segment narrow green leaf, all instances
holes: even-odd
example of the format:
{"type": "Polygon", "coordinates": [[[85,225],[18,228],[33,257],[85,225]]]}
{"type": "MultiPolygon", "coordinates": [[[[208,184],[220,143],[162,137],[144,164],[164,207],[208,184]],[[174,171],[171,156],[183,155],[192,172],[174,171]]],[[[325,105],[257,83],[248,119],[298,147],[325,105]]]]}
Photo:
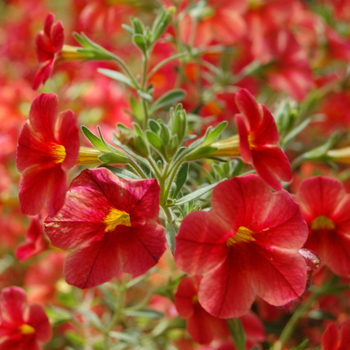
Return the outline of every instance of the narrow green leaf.
{"type": "Polygon", "coordinates": [[[144,164],[148,167],[150,166],[147,160],[137,154],[128,147],[120,142],[115,136],[114,138],[113,136],[112,141],[115,145],[119,147],[134,158],[138,160],[140,163],[144,164]]]}
{"type": "Polygon", "coordinates": [[[175,244],[175,237],[177,233],[178,229],[168,222],[166,222],[166,239],[172,254],[174,254],[175,244]]]}
{"type": "Polygon", "coordinates": [[[95,148],[102,152],[110,152],[110,149],[105,145],[103,141],[91,132],[86,126],[82,126],[81,129],[84,134],[91,143],[95,148]]]}
{"type": "Polygon", "coordinates": [[[103,330],[103,326],[101,321],[97,315],[90,310],[80,306],[79,306],[75,309],[78,311],[82,314],[91,322],[93,326],[99,330],[103,330]]]}
{"type": "Polygon", "coordinates": [[[173,196],[175,198],[176,198],[182,187],[185,183],[187,179],[187,177],[189,165],[188,163],[183,163],[180,168],[179,172],[177,174],[175,181],[176,186],[176,190],[173,196]]]}
{"type": "Polygon", "coordinates": [[[115,147],[107,143],[104,138],[100,128],[101,127],[97,126],[97,129],[101,140],[108,149],[114,153],[121,154],[119,155],[123,156],[125,155],[121,152],[115,147]]]}
{"type": "Polygon", "coordinates": [[[116,167],[108,166],[103,166],[103,167],[108,169],[113,172],[113,173],[119,177],[129,179],[140,179],[140,177],[133,173],[125,169],[120,168],[116,167]]]}
{"type": "MultiPolygon", "coordinates": [[[[199,189],[179,199],[174,202],[174,205],[181,205],[199,197],[213,189],[217,184],[221,182],[221,181],[216,183],[215,183],[199,189]]],[[[223,181],[227,179],[223,179],[222,181],[223,181]]]]}
{"type": "Polygon", "coordinates": [[[205,146],[211,144],[221,133],[227,124],[227,123],[225,120],[218,125],[211,131],[206,135],[202,146],[205,146]]]}
{"type": "Polygon", "coordinates": [[[136,88],[131,79],[125,75],[117,71],[108,69],[98,68],[97,71],[102,74],[112,79],[126,84],[132,87],[132,88],[136,88]]]}
{"type": "Polygon", "coordinates": [[[125,24],[122,24],[122,28],[123,28],[132,35],[136,34],[135,33],[134,29],[132,27],[125,24]]]}
{"type": "Polygon", "coordinates": [[[308,118],[305,120],[296,127],[285,136],[282,141],[282,145],[286,145],[287,144],[296,136],[303,130],[307,127],[310,122],[311,122],[312,118],[308,118]]]}
{"type": "Polygon", "coordinates": [[[243,327],[239,318],[228,319],[227,322],[232,338],[237,350],[246,350],[246,339],[243,327]]]}
{"type": "Polygon", "coordinates": [[[164,314],[150,309],[148,309],[144,308],[146,309],[136,310],[125,310],[125,313],[127,316],[142,317],[155,319],[153,318],[160,318],[164,317],[164,314]]]}
{"type": "Polygon", "coordinates": [[[108,335],[113,338],[125,341],[126,342],[132,344],[139,344],[138,338],[133,334],[130,334],[123,332],[110,331],[108,335]]]}
{"type": "Polygon", "coordinates": [[[137,90],[138,95],[144,99],[145,100],[149,102],[152,102],[153,99],[151,95],[140,90],[137,90]]]}
{"type": "Polygon", "coordinates": [[[156,100],[150,109],[150,114],[154,113],[157,110],[164,107],[173,105],[184,98],[185,96],[185,91],[181,89],[176,89],[169,91],[164,94],[156,100]]]}

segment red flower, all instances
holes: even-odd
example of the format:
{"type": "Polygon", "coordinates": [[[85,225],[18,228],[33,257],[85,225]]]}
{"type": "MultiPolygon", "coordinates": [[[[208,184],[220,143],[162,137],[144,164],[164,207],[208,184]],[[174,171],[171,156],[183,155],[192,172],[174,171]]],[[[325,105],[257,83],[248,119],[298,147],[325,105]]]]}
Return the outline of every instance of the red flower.
{"type": "Polygon", "coordinates": [[[40,214],[30,219],[31,223],[26,233],[26,242],[20,244],[17,248],[15,254],[16,258],[21,262],[23,262],[28,259],[39,254],[48,248],[48,243],[44,236],[43,223],[43,219],[40,214]]]}
{"type": "Polygon", "coordinates": [[[37,350],[41,349],[40,345],[48,342],[52,336],[52,330],[47,316],[42,306],[38,305],[27,305],[27,298],[24,290],[18,287],[10,287],[2,290],[0,297],[1,314],[0,337],[0,350],[37,350]]]}
{"type": "Polygon", "coordinates": [[[183,220],[176,238],[175,259],[180,269],[190,274],[204,276],[199,287],[199,303],[213,316],[223,318],[239,317],[248,311],[257,295],[272,305],[279,306],[297,298],[304,292],[307,278],[307,270],[305,261],[298,251],[306,240],[307,227],[298,206],[286,191],[272,193],[266,184],[256,175],[248,175],[220,183],[213,191],[212,210],[208,212],[200,211],[191,213],[183,220]]]}
{"type": "Polygon", "coordinates": [[[46,202],[48,212],[51,216],[55,215],[63,205],[67,188],[67,181],[66,172],[74,166],[78,157],[79,147],[79,130],[77,126],[76,118],[72,111],[68,110],[57,115],[58,107],[57,97],[53,94],[42,94],[33,101],[29,116],[29,120],[23,127],[19,135],[16,158],[16,162],[17,168],[22,174],[19,187],[19,199],[22,212],[28,215],[34,215],[38,214],[46,202]]]}
{"type": "Polygon", "coordinates": [[[320,256],[322,264],[328,266],[336,275],[349,276],[350,272],[350,213],[349,209],[350,203],[350,194],[347,193],[342,183],[337,179],[326,177],[315,177],[305,180],[301,183],[295,198],[300,205],[300,208],[309,227],[309,237],[304,247],[315,252],[320,256]]]}
{"type": "MultiPolygon", "coordinates": [[[[187,319],[187,328],[188,332],[194,341],[201,344],[209,344],[215,337],[226,338],[230,335],[229,329],[225,320],[210,315],[198,302],[198,289],[201,277],[197,276],[192,277],[184,277],[179,284],[175,296],[175,305],[180,317],[187,319]]],[[[253,314],[253,313],[249,313],[241,317],[241,321],[248,341],[247,344],[247,349],[255,345],[257,341],[263,341],[265,337],[263,326],[259,319],[253,314]]]]}
{"type": "Polygon", "coordinates": [[[226,321],[222,320],[211,315],[206,311],[203,308],[198,301],[198,288],[201,278],[197,276],[198,277],[184,277],[179,284],[175,296],[175,305],[180,317],[187,319],[187,330],[193,340],[200,344],[208,344],[213,340],[215,335],[220,335],[223,337],[230,335],[226,321]]]}
{"type": "Polygon", "coordinates": [[[38,60],[41,65],[40,69],[36,74],[32,83],[32,87],[35,91],[43,84],[44,84],[51,74],[56,60],[58,55],[62,49],[64,42],[64,38],[63,29],[61,21],[60,21],[53,25],[54,21],[54,16],[49,13],[45,19],[44,26],[44,30],[39,33],[36,38],[36,51],[38,60]]]}
{"type": "Polygon", "coordinates": [[[323,335],[321,340],[322,348],[321,350],[346,350],[350,348],[350,328],[344,324],[341,328],[340,333],[336,324],[334,323],[333,323],[328,326],[323,335]]]}
{"type": "Polygon", "coordinates": [[[273,117],[269,110],[263,105],[256,102],[252,94],[247,89],[240,89],[235,96],[235,102],[241,114],[236,115],[236,120],[239,137],[235,136],[228,139],[213,143],[211,147],[216,147],[219,149],[212,155],[223,156],[234,156],[241,155],[243,161],[248,164],[252,164],[259,175],[269,186],[276,190],[281,190],[282,186],[278,178],[288,182],[292,180],[292,172],[289,161],[285,154],[279,146],[279,134],[273,117]]]}
{"type": "Polygon", "coordinates": [[[107,169],[100,168],[91,170],[85,170],[73,181],[67,195],[65,204],[56,217],[48,217],[45,221],[46,231],[53,245],[65,250],[74,249],[67,257],[65,264],[64,273],[67,282],[80,288],[90,288],[108,281],[121,271],[137,275],[144,273],[156,264],[165,250],[165,241],[164,228],[157,223],[159,208],[160,187],[155,179],[145,180],[134,180],[120,179],[107,169]]]}
{"type": "MultiPolygon", "coordinates": [[[[231,45],[244,35],[246,31],[246,25],[242,16],[245,12],[248,4],[246,0],[233,0],[229,1],[225,0],[208,0],[208,6],[201,9],[201,11],[195,31],[194,46],[204,46],[213,43],[213,41],[221,43],[225,45],[231,45]]],[[[183,18],[180,24],[180,30],[182,38],[188,43],[194,25],[192,17],[188,15],[183,18]]]]}

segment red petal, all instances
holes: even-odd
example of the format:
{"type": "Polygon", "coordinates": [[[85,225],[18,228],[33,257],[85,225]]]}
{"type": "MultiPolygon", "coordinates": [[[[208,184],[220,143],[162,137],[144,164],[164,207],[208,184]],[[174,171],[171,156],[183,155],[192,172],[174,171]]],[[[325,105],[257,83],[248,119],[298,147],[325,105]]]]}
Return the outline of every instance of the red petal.
{"type": "Polygon", "coordinates": [[[177,290],[174,296],[174,303],[180,317],[184,318],[188,318],[192,315],[194,311],[193,304],[193,297],[197,295],[198,291],[198,282],[196,277],[184,277],[180,282],[178,286],[177,290]]]}
{"type": "Polygon", "coordinates": [[[31,326],[35,329],[35,336],[37,340],[43,343],[47,343],[52,337],[52,329],[47,316],[42,306],[38,305],[31,305],[29,308],[29,313],[25,321],[25,323],[31,326]]]}
{"type": "Polygon", "coordinates": [[[59,114],[56,123],[56,133],[57,131],[56,139],[59,144],[65,146],[66,155],[65,159],[61,165],[63,170],[67,171],[75,165],[78,157],[80,145],[79,133],[79,129],[77,125],[77,120],[75,115],[70,109],[59,114]]]}
{"type": "Polygon", "coordinates": [[[321,338],[322,350],[336,350],[338,349],[339,339],[339,331],[337,326],[334,322],[327,327],[327,328],[321,338]]]}
{"type": "Polygon", "coordinates": [[[263,115],[262,119],[261,124],[258,129],[253,132],[253,142],[258,148],[260,144],[261,145],[275,145],[279,146],[279,136],[275,120],[270,111],[264,105],[260,105],[262,110],[262,115],[263,115]]]}
{"type": "Polygon", "coordinates": [[[69,254],[66,259],[64,269],[64,275],[67,283],[83,289],[94,287],[110,280],[120,271],[120,261],[117,248],[116,238],[112,236],[106,237],[103,235],[99,235],[94,237],[85,245],[69,254]]]}
{"type": "Polygon", "coordinates": [[[39,89],[40,86],[46,82],[46,81],[50,76],[53,69],[54,60],[50,60],[39,69],[34,78],[32,84],[32,88],[35,90],[39,89]]]}
{"type": "Polygon", "coordinates": [[[174,255],[176,263],[181,270],[194,275],[201,275],[211,270],[225,261],[228,251],[226,245],[227,235],[232,228],[226,226],[220,217],[212,215],[210,212],[197,211],[189,214],[185,217],[175,238],[176,242],[175,251],[174,255]]]}
{"type": "Polygon", "coordinates": [[[165,228],[161,225],[155,224],[151,225],[149,223],[143,226],[136,226],[132,225],[131,227],[123,226],[117,226],[116,230],[111,233],[116,237],[116,243],[118,246],[118,252],[122,268],[122,271],[136,275],[143,274],[156,264],[166,249],[165,245],[166,241],[165,236],[165,228]]]}
{"type": "Polygon", "coordinates": [[[51,30],[54,20],[54,15],[52,14],[48,14],[45,19],[44,26],[44,30],[45,34],[49,37],[51,37],[51,30]]]}
{"type": "Polygon", "coordinates": [[[1,300],[1,305],[2,327],[5,321],[8,325],[12,325],[15,329],[18,326],[23,324],[23,315],[27,307],[27,297],[23,289],[18,287],[10,287],[3,289],[0,296],[1,300]]]}
{"type": "Polygon", "coordinates": [[[260,177],[271,187],[275,190],[278,191],[282,189],[282,185],[278,179],[279,178],[286,182],[291,181],[293,175],[289,161],[284,152],[278,147],[268,147],[268,148],[256,150],[252,151],[253,157],[253,165],[260,177]]]}
{"type": "Polygon", "coordinates": [[[260,108],[253,95],[246,89],[240,89],[235,96],[235,101],[238,108],[243,115],[247,120],[249,124],[249,132],[257,130],[259,128],[262,121],[262,113],[260,108]]]}
{"type": "Polygon", "coordinates": [[[55,48],[55,52],[57,53],[61,51],[64,43],[64,30],[62,26],[62,22],[60,21],[59,21],[54,25],[52,33],[52,40],[55,48]]]}
{"type": "Polygon", "coordinates": [[[248,164],[251,164],[253,160],[248,137],[249,132],[241,115],[236,115],[235,120],[237,125],[237,129],[239,134],[239,150],[243,161],[248,164]]]}
{"type": "Polygon", "coordinates": [[[200,284],[199,295],[199,301],[203,308],[215,317],[225,318],[239,317],[248,312],[256,296],[256,285],[251,281],[250,274],[250,251],[245,249],[242,244],[243,248],[238,255],[232,253],[228,255],[226,261],[217,268],[204,276],[200,284]]]}
{"type": "Polygon", "coordinates": [[[346,192],[342,183],[337,179],[325,177],[314,177],[305,180],[300,184],[296,198],[299,204],[303,214],[308,223],[319,216],[323,216],[332,217],[333,213],[335,212],[346,192]]]}
{"type": "Polygon", "coordinates": [[[341,334],[340,338],[341,338],[339,349],[340,350],[346,350],[350,348],[350,329],[347,325],[343,325],[341,328],[340,332],[341,334]]]}

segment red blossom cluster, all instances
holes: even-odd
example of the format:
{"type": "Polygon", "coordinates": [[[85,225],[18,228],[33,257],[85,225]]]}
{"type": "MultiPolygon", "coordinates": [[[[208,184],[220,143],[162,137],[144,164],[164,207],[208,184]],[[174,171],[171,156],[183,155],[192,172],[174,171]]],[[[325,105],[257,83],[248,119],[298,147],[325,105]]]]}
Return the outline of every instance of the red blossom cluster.
{"type": "Polygon", "coordinates": [[[178,0],[148,1],[64,0],[60,6],[46,1],[9,0],[2,5],[0,63],[0,219],[2,224],[0,258],[0,349],[30,350],[49,349],[181,349],[190,350],[297,349],[348,350],[349,346],[350,209],[349,80],[350,46],[350,1],[254,0],[178,0]]]}

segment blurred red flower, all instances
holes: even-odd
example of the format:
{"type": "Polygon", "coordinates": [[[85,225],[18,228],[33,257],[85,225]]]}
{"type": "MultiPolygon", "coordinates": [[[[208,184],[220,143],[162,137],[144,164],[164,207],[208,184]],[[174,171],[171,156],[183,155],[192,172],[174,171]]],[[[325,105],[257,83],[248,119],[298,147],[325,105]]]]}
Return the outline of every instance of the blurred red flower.
{"type": "Polygon", "coordinates": [[[66,172],[75,165],[78,155],[80,141],[76,118],[72,111],[68,110],[57,115],[58,109],[58,104],[57,97],[53,94],[41,94],[32,103],[28,121],[24,125],[19,136],[16,157],[16,163],[18,171],[22,173],[19,188],[19,199],[22,212],[28,215],[34,215],[38,214],[46,202],[48,214],[52,216],[56,214],[63,205],[67,188],[67,179],[66,172]]]}
{"type": "Polygon", "coordinates": [[[52,336],[52,330],[47,316],[42,306],[38,305],[27,305],[27,298],[24,290],[18,287],[10,287],[2,290],[0,297],[1,314],[0,337],[0,350],[6,350],[10,349],[17,350],[37,350],[42,349],[40,345],[48,342],[52,336]]]}
{"type": "Polygon", "coordinates": [[[309,235],[304,247],[315,252],[320,256],[322,264],[328,266],[335,274],[343,276],[349,276],[350,272],[350,213],[349,209],[350,203],[350,194],[346,193],[344,186],[339,180],[332,178],[320,176],[304,180],[300,185],[297,193],[295,197],[296,201],[300,204],[300,208],[305,219],[309,227],[309,235]]]}
{"type": "Polygon", "coordinates": [[[350,347],[350,329],[347,325],[343,325],[340,330],[340,331],[335,323],[333,323],[328,326],[323,335],[321,341],[322,346],[321,350],[348,350],[350,347]]]}
{"type": "Polygon", "coordinates": [[[26,233],[25,237],[26,241],[20,244],[17,248],[15,254],[16,258],[21,262],[23,262],[30,258],[39,254],[48,248],[48,243],[44,235],[43,218],[40,214],[31,218],[31,223],[26,233]]]}
{"type": "MultiPolygon", "coordinates": [[[[246,24],[242,16],[247,9],[248,5],[246,0],[233,0],[229,1],[223,0],[209,0],[208,5],[203,8],[198,7],[195,9],[198,13],[197,23],[195,29],[194,46],[202,46],[218,42],[227,45],[231,45],[234,43],[246,33],[246,24]]],[[[186,15],[180,23],[180,30],[183,40],[188,43],[193,29],[194,23],[193,16],[186,15]]]]}
{"type": "Polygon", "coordinates": [[[286,191],[272,193],[266,184],[257,175],[247,175],[220,183],[213,191],[211,212],[199,211],[191,213],[183,220],[176,238],[175,260],[180,269],[190,274],[204,276],[199,285],[199,303],[213,316],[223,318],[240,317],[248,311],[257,295],[272,305],[282,305],[299,297],[305,291],[307,276],[306,262],[299,252],[307,237],[307,227],[298,206],[286,191]]]}
{"type": "Polygon", "coordinates": [[[65,204],[55,217],[48,217],[45,221],[46,232],[54,246],[66,250],[74,249],[67,257],[65,264],[64,273],[67,282],[80,288],[90,288],[108,281],[121,271],[137,275],[144,273],[156,264],[165,250],[165,241],[164,228],[157,223],[159,208],[160,187],[155,179],[145,180],[136,180],[120,179],[110,171],[104,168],[90,170],[86,169],[73,181],[67,195],[65,204]]]}
{"type": "Polygon", "coordinates": [[[43,84],[44,84],[51,74],[56,59],[63,47],[64,41],[64,30],[60,21],[53,25],[54,21],[54,15],[48,14],[45,19],[44,26],[44,30],[39,33],[36,38],[36,51],[38,60],[41,65],[33,80],[32,84],[32,88],[36,90],[43,84]]]}

